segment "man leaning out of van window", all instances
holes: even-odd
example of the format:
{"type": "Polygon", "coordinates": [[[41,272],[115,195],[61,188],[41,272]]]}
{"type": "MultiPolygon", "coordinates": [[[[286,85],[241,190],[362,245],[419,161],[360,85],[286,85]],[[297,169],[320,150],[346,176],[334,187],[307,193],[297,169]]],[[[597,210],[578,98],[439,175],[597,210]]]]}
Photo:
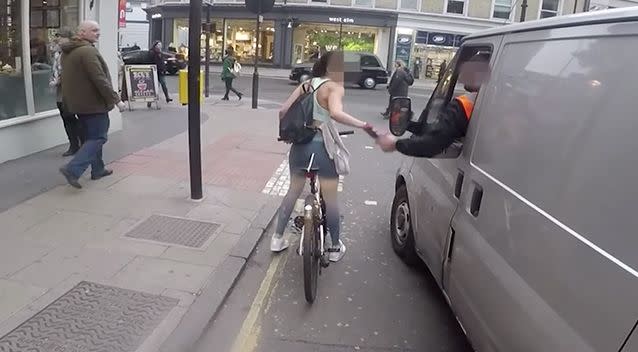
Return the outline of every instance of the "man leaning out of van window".
{"type": "Polygon", "coordinates": [[[426,124],[426,109],[422,113],[420,119],[424,123],[423,127],[409,138],[399,139],[388,133],[381,135],[377,138],[377,143],[384,152],[398,151],[403,154],[416,157],[432,157],[441,153],[456,140],[465,136],[473,110],[475,100],[481,85],[489,79],[489,55],[477,54],[462,65],[458,81],[464,84],[464,88],[467,92],[463,95],[455,98],[442,110],[434,123],[426,124]]]}

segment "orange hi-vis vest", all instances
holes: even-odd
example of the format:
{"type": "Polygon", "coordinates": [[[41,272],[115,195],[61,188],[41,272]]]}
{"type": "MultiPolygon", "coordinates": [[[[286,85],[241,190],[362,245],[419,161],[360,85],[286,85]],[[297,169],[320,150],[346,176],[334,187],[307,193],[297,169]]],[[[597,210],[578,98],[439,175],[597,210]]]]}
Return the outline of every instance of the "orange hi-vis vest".
{"type": "Polygon", "coordinates": [[[471,117],[474,107],[474,101],[476,97],[476,94],[466,94],[456,98],[465,112],[466,118],[469,121],[471,117]]]}

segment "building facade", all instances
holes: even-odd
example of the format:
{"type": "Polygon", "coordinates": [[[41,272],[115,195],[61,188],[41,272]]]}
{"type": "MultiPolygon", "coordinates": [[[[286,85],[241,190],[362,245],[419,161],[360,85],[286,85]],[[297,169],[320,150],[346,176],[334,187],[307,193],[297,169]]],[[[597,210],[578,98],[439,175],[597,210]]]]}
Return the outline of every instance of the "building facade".
{"type": "MultiPolygon", "coordinates": [[[[0,163],[59,145],[67,142],[62,122],[57,112],[55,91],[48,86],[52,73],[52,60],[54,49],[54,36],[61,27],[76,28],[81,20],[90,19],[98,21],[102,28],[99,49],[109,66],[113,81],[117,83],[117,32],[118,14],[116,2],[107,0],[0,0],[0,163]]],[[[111,112],[111,132],[121,129],[122,122],[120,112],[111,112]]]]}
{"type": "Polygon", "coordinates": [[[150,45],[149,42],[149,21],[145,10],[149,2],[140,0],[133,0],[128,2],[127,0],[125,9],[126,13],[126,17],[125,26],[120,28],[119,33],[119,47],[124,48],[137,46],[141,49],[148,49],[150,45]]]}
{"type": "MultiPolygon", "coordinates": [[[[429,66],[428,75],[434,75],[443,60],[450,60],[465,35],[484,29],[507,24],[519,20],[522,0],[278,0],[272,12],[265,14],[260,41],[260,47],[256,49],[255,16],[245,10],[243,0],[212,0],[208,3],[212,8],[212,20],[215,24],[215,31],[210,40],[213,61],[220,61],[225,47],[233,46],[241,62],[250,63],[257,54],[262,62],[284,68],[307,61],[319,52],[340,48],[345,50],[374,52],[386,64],[399,57],[413,67],[416,63],[425,74],[425,66],[429,66]]],[[[151,0],[147,12],[151,22],[150,39],[171,43],[174,48],[185,52],[188,44],[188,0],[151,0]]],[[[526,21],[583,11],[591,0],[527,0],[526,21]]]]}

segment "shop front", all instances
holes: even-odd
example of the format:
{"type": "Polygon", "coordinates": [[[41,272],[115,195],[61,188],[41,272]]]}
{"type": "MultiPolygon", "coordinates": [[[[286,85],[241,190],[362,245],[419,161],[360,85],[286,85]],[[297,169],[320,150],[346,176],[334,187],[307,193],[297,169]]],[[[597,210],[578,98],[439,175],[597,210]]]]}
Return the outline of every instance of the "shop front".
{"type": "Polygon", "coordinates": [[[445,67],[451,61],[459,47],[464,36],[458,34],[434,32],[416,31],[413,50],[413,58],[411,66],[420,72],[419,78],[434,79],[438,77],[441,67],[445,67]]]}
{"type": "MultiPolygon", "coordinates": [[[[102,33],[100,45],[101,52],[113,52],[104,56],[112,71],[114,81],[117,82],[116,58],[117,42],[117,10],[109,11],[114,5],[106,1],[56,0],[0,0],[0,162],[16,158],[58,145],[65,142],[64,130],[57,111],[55,91],[48,85],[52,74],[52,62],[55,49],[55,34],[62,28],[76,28],[82,18],[92,18],[102,23],[102,33]]],[[[121,129],[121,119],[118,112],[112,122],[112,130],[121,129]]]]}
{"type": "MultiPolygon", "coordinates": [[[[246,18],[247,13],[243,7],[228,5],[213,5],[211,13],[215,15],[211,20],[216,26],[210,37],[211,62],[220,62],[223,57],[225,48],[232,47],[241,64],[252,63],[256,54],[262,64],[288,68],[295,64],[311,61],[327,51],[341,49],[347,51],[369,52],[377,54],[385,65],[388,61],[393,33],[396,22],[396,14],[389,13],[352,10],[347,18],[339,16],[334,8],[294,6],[276,6],[273,11],[265,15],[261,24],[259,49],[257,45],[256,18],[246,18]]],[[[151,40],[161,40],[171,44],[178,50],[186,51],[188,42],[188,5],[160,6],[148,9],[149,17],[162,19],[151,23],[151,40]]],[[[205,38],[202,34],[202,48],[206,47],[205,38]]],[[[205,52],[203,48],[200,55],[203,59],[205,52]]]]}
{"type": "Polygon", "coordinates": [[[451,61],[462,42],[463,36],[479,31],[503,25],[502,21],[484,19],[461,16],[426,14],[402,13],[398,19],[394,50],[395,58],[400,58],[408,64],[416,79],[437,79],[442,64],[446,65],[451,61]]]}

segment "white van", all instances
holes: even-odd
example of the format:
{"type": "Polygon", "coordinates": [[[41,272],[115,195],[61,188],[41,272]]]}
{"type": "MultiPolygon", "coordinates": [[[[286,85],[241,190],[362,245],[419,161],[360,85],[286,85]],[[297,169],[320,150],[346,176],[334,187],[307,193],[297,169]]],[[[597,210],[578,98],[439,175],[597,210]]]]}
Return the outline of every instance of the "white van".
{"type": "MultiPolygon", "coordinates": [[[[637,352],[638,344],[638,176],[638,7],[548,19],[502,27],[468,36],[433,95],[418,124],[432,121],[453,96],[460,64],[480,51],[490,54],[491,80],[481,87],[465,138],[434,159],[406,158],[396,177],[396,193],[391,216],[391,238],[396,253],[409,263],[425,261],[477,352],[637,352]]],[[[390,126],[397,136],[406,129],[390,126]]]]}

